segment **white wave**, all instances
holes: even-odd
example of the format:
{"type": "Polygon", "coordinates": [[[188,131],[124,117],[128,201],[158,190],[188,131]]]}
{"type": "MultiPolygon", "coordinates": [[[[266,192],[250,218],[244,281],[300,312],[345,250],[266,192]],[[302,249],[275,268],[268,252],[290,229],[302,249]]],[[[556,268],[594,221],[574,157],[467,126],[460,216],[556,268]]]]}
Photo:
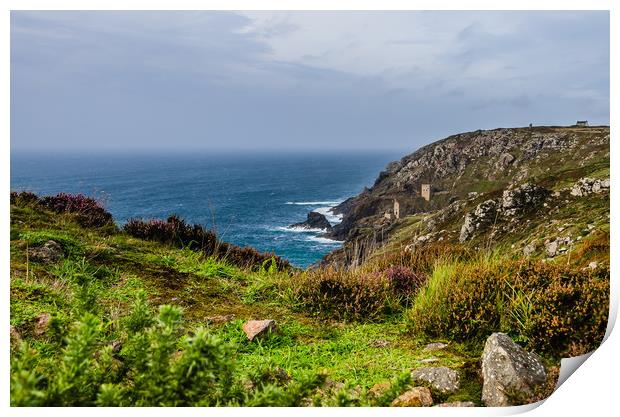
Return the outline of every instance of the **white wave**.
{"type": "Polygon", "coordinates": [[[339,245],[343,243],[343,241],[340,241],[323,237],[317,236],[310,236],[306,238],[308,239],[307,240],[324,244],[337,245],[339,245]]]}
{"type": "Polygon", "coordinates": [[[334,214],[333,211],[333,206],[329,207],[320,207],[316,209],[312,210],[319,213],[325,216],[326,219],[333,225],[340,223],[342,220],[343,215],[341,214],[334,214]]]}
{"type": "Polygon", "coordinates": [[[308,205],[321,206],[325,205],[329,206],[333,206],[337,205],[341,203],[341,201],[319,201],[299,202],[290,202],[290,201],[285,203],[285,204],[290,205],[308,205]]]}
{"type": "Polygon", "coordinates": [[[293,227],[277,227],[276,230],[289,232],[304,233],[324,233],[328,231],[325,229],[315,228],[293,227]]]}

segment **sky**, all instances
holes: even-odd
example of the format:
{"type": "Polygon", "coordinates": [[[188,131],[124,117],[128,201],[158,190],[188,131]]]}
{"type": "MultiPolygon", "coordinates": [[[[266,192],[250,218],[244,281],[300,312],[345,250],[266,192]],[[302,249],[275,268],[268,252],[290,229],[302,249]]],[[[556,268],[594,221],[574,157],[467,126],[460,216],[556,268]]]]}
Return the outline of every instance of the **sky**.
{"type": "Polygon", "coordinates": [[[462,11],[334,12],[78,11],[11,11],[11,149],[18,151],[128,150],[153,151],[246,150],[250,151],[412,150],[451,134],[480,129],[533,125],[566,125],[582,119],[594,124],[609,124],[609,13],[605,11],[462,11]]]}

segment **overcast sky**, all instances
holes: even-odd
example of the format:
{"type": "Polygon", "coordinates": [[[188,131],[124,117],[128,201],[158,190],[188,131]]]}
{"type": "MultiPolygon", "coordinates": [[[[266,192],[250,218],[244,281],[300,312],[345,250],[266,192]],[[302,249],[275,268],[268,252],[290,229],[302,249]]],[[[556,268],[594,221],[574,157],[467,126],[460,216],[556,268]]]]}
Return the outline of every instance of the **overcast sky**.
{"type": "Polygon", "coordinates": [[[245,149],[396,149],[411,150],[450,134],[479,129],[540,124],[571,124],[585,118],[592,124],[609,124],[609,12],[233,12],[51,12],[11,12],[11,145],[13,149],[132,149],[148,150],[245,149]]]}

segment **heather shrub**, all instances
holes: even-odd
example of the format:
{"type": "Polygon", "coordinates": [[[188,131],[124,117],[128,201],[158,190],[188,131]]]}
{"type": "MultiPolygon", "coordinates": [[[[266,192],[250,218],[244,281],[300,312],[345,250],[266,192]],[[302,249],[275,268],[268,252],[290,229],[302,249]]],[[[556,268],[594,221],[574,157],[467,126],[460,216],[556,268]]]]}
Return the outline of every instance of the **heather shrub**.
{"type": "Polygon", "coordinates": [[[38,196],[31,192],[21,191],[23,192],[10,192],[10,204],[22,207],[38,204],[40,200],[38,196]]]}
{"type": "Polygon", "coordinates": [[[383,315],[393,313],[400,308],[399,297],[395,297],[389,282],[385,275],[380,273],[363,273],[357,270],[335,269],[309,270],[293,276],[290,283],[296,302],[305,309],[317,315],[322,315],[337,319],[353,320],[366,319],[371,320],[383,315]]]}
{"type": "Polygon", "coordinates": [[[200,225],[189,225],[183,220],[172,214],[166,221],[155,219],[146,221],[138,219],[131,219],[123,226],[123,230],[130,235],[139,239],[156,241],[194,250],[202,249],[212,254],[216,249],[217,242],[215,234],[211,230],[206,230],[200,225]]]}
{"type": "Polygon", "coordinates": [[[456,263],[441,265],[418,294],[409,313],[410,325],[414,331],[422,332],[434,337],[444,337],[462,341],[477,340],[481,342],[492,332],[503,331],[530,349],[540,352],[561,355],[571,351],[587,352],[596,348],[604,336],[609,308],[609,270],[601,269],[596,272],[539,262],[520,262],[497,259],[482,259],[468,264],[456,263]]]}
{"type": "Polygon", "coordinates": [[[401,266],[393,266],[384,271],[390,286],[396,294],[408,296],[418,291],[421,286],[426,282],[427,276],[421,273],[415,273],[409,268],[401,266]]]}
{"type": "Polygon", "coordinates": [[[260,269],[270,262],[276,265],[278,271],[291,269],[288,261],[269,253],[262,253],[250,247],[240,247],[218,240],[214,232],[205,229],[199,224],[190,225],[173,214],[166,221],[154,219],[146,221],[138,219],[131,219],[123,226],[123,230],[130,235],[140,239],[151,240],[197,251],[202,251],[205,257],[213,256],[224,260],[234,265],[245,268],[260,269]]]}
{"type": "Polygon", "coordinates": [[[71,213],[82,227],[101,227],[113,224],[112,215],[104,209],[100,203],[96,200],[81,194],[74,194],[60,193],[55,196],[48,196],[42,197],[39,201],[40,205],[52,211],[59,213],[71,213]]]}

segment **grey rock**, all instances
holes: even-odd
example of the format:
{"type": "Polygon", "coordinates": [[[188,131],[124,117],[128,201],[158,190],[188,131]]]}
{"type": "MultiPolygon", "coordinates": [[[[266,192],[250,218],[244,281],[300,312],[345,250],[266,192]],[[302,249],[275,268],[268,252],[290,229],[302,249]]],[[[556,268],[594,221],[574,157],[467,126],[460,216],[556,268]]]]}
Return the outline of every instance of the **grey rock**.
{"type": "Polygon", "coordinates": [[[513,402],[528,403],[535,387],[545,382],[546,378],[545,368],[541,360],[536,354],[525,351],[508,336],[502,333],[493,333],[486,342],[482,357],[482,372],[483,380],[482,401],[488,406],[504,406],[517,405],[513,402]]]}
{"type": "Polygon", "coordinates": [[[431,367],[419,368],[412,371],[411,374],[412,381],[416,383],[429,384],[435,390],[442,394],[451,394],[457,391],[460,387],[460,377],[458,372],[445,366],[438,367],[431,367]]]}
{"type": "Polygon", "coordinates": [[[594,261],[593,261],[589,263],[588,268],[588,269],[593,270],[597,268],[598,268],[598,262],[594,261]]]}
{"type": "Polygon", "coordinates": [[[545,243],[545,246],[546,252],[549,257],[555,257],[558,251],[558,240],[554,240],[547,243],[545,243]]]}
{"type": "Polygon", "coordinates": [[[52,263],[57,261],[64,256],[64,252],[60,244],[53,240],[49,240],[39,247],[33,247],[28,249],[28,255],[30,260],[38,262],[47,263],[52,263]]]}
{"type": "Polygon", "coordinates": [[[532,242],[531,242],[523,248],[523,254],[528,257],[530,256],[536,251],[537,247],[537,243],[534,241],[532,242]]]}
{"type": "Polygon", "coordinates": [[[424,348],[424,351],[432,351],[441,350],[447,347],[448,345],[444,343],[438,342],[433,342],[435,343],[431,343],[427,344],[424,348]]]}

